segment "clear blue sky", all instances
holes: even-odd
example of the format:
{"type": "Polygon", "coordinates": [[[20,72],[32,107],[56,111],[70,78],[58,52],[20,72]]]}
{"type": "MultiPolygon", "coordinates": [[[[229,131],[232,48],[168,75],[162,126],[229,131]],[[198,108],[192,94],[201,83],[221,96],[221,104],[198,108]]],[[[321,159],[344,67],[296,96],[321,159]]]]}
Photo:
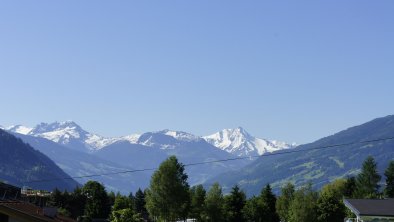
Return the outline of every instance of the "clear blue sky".
{"type": "Polygon", "coordinates": [[[394,113],[394,1],[341,1],[202,1],[96,1],[19,1],[9,0],[0,3],[0,115],[0,125],[21,124],[32,126],[40,122],[74,120],[87,130],[108,136],[118,136],[132,133],[159,130],[166,128],[185,131],[200,135],[206,135],[222,129],[242,126],[252,134],[260,137],[302,143],[309,142],[351,126],[394,113]]]}

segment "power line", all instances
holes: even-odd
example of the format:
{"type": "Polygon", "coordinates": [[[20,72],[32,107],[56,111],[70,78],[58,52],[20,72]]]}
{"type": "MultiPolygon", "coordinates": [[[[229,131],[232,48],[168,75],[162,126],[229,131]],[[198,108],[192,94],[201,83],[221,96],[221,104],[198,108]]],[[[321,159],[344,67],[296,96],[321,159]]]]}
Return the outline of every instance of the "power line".
{"type": "MultiPolygon", "coordinates": [[[[273,153],[269,153],[261,155],[250,156],[244,157],[237,157],[225,159],[216,160],[199,162],[184,164],[185,167],[193,166],[223,162],[238,160],[254,158],[273,156],[302,152],[331,148],[345,146],[353,145],[357,144],[372,143],[383,141],[392,140],[394,139],[394,137],[387,137],[385,138],[377,139],[361,141],[345,143],[323,146],[315,147],[307,149],[302,149],[286,151],[281,152],[281,151],[273,153]]],[[[128,170],[105,173],[70,177],[59,178],[55,178],[40,180],[25,181],[22,183],[34,183],[47,182],[61,180],[73,179],[88,178],[101,176],[121,174],[140,172],[157,170],[159,168],[146,168],[144,169],[128,170]]]]}

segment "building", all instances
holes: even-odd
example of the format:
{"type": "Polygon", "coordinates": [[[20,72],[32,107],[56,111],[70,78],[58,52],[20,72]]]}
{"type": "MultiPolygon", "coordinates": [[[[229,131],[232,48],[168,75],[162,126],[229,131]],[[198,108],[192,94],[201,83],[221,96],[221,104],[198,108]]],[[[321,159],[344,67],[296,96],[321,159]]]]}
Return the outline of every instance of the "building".
{"type": "Polygon", "coordinates": [[[13,186],[12,185],[1,182],[0,183],[0,199],[19,199],[21,196],[21,190],[19,187],[13,186]]]}
{"type": "Polygon", "coordinates": [[[349,218],[348,221],[363,222],[394,222],[394,199],[344,199],[344,203],[347,208],[353,212],[356,216],[356,218],[349,218]]]}
{"type": "Polygon", "coordinates": [[[76,222],[75,220],[59,215],[56,208],[41,208],[29,203],[21,201],[13,200],[0,200],[0,221],[3,222],[76,222]]]}

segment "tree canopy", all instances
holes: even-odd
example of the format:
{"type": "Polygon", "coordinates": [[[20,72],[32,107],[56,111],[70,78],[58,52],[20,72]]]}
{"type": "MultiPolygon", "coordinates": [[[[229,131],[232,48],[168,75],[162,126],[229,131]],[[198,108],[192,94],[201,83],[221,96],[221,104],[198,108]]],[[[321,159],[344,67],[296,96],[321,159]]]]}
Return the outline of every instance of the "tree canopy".
{"type": "Polygon", "coordinates": [[[189,191],[189,185],[187,181],[188,176],[185,174],[183,164],[179,163],[175,156],[171,156],[162,163],[158,169],[152,176],[149,189],[148,188],[146,199],[146,206],[151,216],[160,220],[173,221],[186,218],[190,204],[189,191]]]}

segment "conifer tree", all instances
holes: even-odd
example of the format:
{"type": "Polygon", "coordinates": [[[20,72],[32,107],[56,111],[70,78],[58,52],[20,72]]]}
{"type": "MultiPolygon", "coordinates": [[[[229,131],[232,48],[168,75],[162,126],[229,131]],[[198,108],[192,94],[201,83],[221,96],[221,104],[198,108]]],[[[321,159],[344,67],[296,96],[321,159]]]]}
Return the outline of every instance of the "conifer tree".
{"type": "Polygon", "coordinates": [[[369,156],[370,157],[367,157],[362,166],[362,168],[361,173],[357,176],[356,181],[356,185],[355,196],[358,198],[373,198],[377,196],[378,192],[380,186],[378,184],[381,178],[377,171],[377,165],[373,157],[369,156]]]}
{"type": "Polygon", "coordinates": [[[135,195],[134,200],[134,208],[137,214],[138,212],[143,218],[148,219],[148,214],[145,204],[146,206],[145,196],[144,192],[139,188],[135,195]]]}
{"type": "Polygon", "coordinates": [[[264,221],[267,222],[279,222],[279,217],[277,213],[276,212],[276,198],[272,191],[271,187],[268,183],[262,191],[259,200],[261,203],[264,221]]]}
{"type": "Polygon", "coordinates": [[[228,222],[241,222],[245,220],[242,211],[245,205],[246,201],[246,196],[244,192],[240,190],[240,189],[236,184],[232,189],[229,195],[225,197],[225,211],[227,219],[228,222]]]}
{"type": "Polygon", "coordinates": [[[390,198],[394,198],[394,162],[392,159],[389,163],[389,165],[385,171],[384,175],[386,176],[386,182],[385,193],[386,197],[390,198]]]}

